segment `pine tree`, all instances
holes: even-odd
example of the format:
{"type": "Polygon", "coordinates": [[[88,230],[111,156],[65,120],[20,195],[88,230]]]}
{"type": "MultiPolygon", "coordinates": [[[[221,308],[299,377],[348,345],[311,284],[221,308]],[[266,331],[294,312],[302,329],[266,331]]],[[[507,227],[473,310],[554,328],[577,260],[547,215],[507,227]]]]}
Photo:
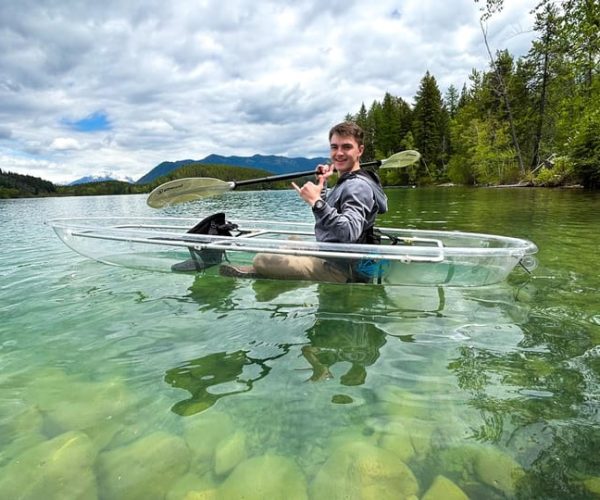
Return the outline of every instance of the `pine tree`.
{"type": "Polygon", "coordinates": [[[434,77],[427,71],[420,84],[420,88],[416,94],[413,119],[413,132],[417,149],[421,152],[423,159],[431,172],[437,179],[443,175],[444,159],[444,141],[447,136],[447,123],[445,119],[441,94],[434,77]]]}
{"type": "Polygon", "coordinates": [[[459,105],[459,95],[457,90],[455,86],[451,84],[448,88],[445,94],[444,99],[444,105],[448,113],[450,118],[454,118],[458,109],[459,105]]]}

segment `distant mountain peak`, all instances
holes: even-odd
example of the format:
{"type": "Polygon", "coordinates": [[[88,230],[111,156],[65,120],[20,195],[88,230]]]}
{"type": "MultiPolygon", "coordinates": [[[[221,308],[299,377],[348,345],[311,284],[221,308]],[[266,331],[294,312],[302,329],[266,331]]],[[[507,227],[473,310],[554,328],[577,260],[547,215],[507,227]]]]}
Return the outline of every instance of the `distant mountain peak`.
{"type": "Polygon", "coordinates": [[[98,175],[91,175],[82,177],[68,184],[68,185],[72,186],[81,184],[101,182],[114,181],[119,181],[131,183],[135,183],[135,180],[130,177],[120,175],[109,172],[98,175]]]}

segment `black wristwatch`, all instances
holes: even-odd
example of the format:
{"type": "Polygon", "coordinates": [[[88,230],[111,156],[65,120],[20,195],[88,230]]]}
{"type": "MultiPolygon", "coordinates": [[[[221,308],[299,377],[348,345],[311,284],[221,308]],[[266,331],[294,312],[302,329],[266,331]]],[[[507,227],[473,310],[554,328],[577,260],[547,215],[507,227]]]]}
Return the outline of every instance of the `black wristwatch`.
{"type": "Polygon", "coordinates": [[[326,205],[324,201],[322,199],[318,199],[314,204],[312,207],[313,212],[321,211],[325,206],[326,205]]]}

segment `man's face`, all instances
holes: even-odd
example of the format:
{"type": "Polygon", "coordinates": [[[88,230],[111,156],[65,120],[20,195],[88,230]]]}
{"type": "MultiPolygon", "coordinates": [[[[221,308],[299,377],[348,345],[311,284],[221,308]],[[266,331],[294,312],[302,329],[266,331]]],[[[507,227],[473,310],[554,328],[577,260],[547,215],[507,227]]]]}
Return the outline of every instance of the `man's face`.
{"type": "Polygon", "coordinates": [[[340,175],[341,174],[358,169],[360,165],[359,161],[364,149],[363,145],[359,146],[354,137],[350,136],[341,136],[337,134],[333,134],[330,141],[330,156],[334,166],[340,175]]]}

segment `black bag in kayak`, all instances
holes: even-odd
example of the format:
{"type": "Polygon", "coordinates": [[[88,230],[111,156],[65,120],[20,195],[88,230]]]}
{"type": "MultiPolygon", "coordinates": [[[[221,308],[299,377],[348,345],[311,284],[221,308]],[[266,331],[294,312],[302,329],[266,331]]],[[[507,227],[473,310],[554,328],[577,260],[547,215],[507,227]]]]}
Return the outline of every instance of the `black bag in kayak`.
{"type": "MultiPolygon", "coordinates": [[[[173,265],[171,269],[174,271],[200,271],[208,267],[216,265],[222,262],[225,251],[218,249],[206,249],[198,250],[193,248],[189,248],[192,259],[179,263],[173,265]]],[[[224,212],[219,212],[205,218],[186,232],[192,234],[201,234],[225,236],[233,236],[231,231],[237,229],[237,225],[226,221],[224,212]]]]}

